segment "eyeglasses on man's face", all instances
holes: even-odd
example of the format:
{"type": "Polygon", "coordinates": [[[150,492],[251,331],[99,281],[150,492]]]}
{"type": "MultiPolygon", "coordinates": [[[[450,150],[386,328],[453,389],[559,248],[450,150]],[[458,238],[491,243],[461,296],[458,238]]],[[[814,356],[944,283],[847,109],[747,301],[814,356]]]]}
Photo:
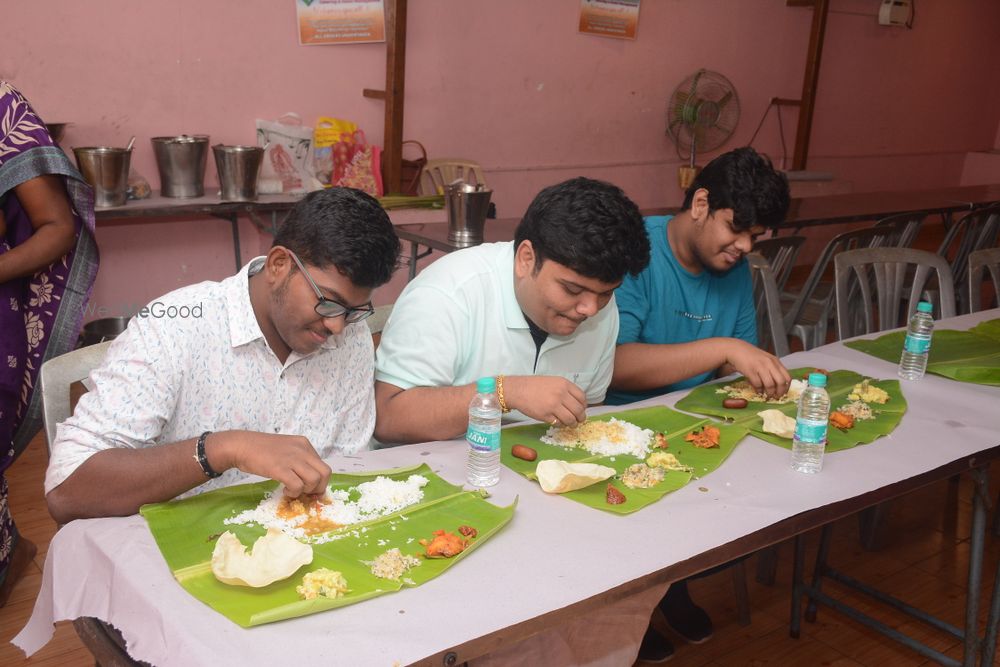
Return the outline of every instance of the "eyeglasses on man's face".
{"type": "Polygon", "coordinates": [[[371,303],[358,307],[351,307],[325,297],[318,286],[295,253],[291,249],[287,251],[313,290],[318,300],[314,308],[315,312],[323,318],[335,318],[343,316],[348,324],[361,321],[374,314],[374,308],[371,303]]]}

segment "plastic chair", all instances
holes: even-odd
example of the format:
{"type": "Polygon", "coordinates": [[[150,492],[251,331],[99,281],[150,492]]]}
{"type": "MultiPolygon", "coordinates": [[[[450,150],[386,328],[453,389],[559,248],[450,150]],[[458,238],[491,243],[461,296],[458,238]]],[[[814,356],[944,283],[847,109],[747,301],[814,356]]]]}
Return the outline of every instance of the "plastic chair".
{"type": "Polygon", "coordinates": [[[70,385],[86,378],[92,369],[99,365],[105,356],[111,340],[80,348],[48,360],[42,364],[39,374],[44,426],[50,452],[55,437],[57,424],[68,418],[71,414],[70,385]]]}
{"type": "Polygon", "coordinates": [[[1000,230],[1000,205],[993,205],[972,212],[963,217],[949,228],[937,252],[949,262],[955,284],[963,287],[957,295],[960,312],[964,313],[969,312],[968,295],[965,285],[969,263],[969,256],[974,251],[995,246],[1000,230]]]}
{"type": "Polygon", "coordinates": [[[767,261],[773,274],[776,285],[779,292],[784,289],[795,263],[805,237],[801,236],[777,236],[756,241],[751,251],[761,256],[767,261]]]}
{"type": "Polygon", "coordinates": [[[924,212],[910,212],[887,217],[876,222],[875,227],[892,229],[895,236],[895,246],[902,248],[912,247],[928,214],[924,212]]]}
{"type": "Polygon", "coordinates": [[[469,160],[455,158],[429,159],[424,167],[420,178],[419,191],[421,195],[435,195],[444,193],[444,187],[457,179],[461,179],[468,183],[487,184],[481,166],[476,162],[469,160]]]}
{"type": "Polygon", "coordinates": [[[775,356],[782,357],[789,354],[789,347],[781,310],[780,295],[772,269],[767,259],[755,251],[747,255],[747,260],[750,266],[753,284],[754,300],[757,316],[758,345],[763,349],[773,348],[775,356]]]}
{"type": "MultiPolygon", "coordinates": [[[[84,379],[103,361],[111,340],[77,349],[44,362],[39,373],[39,378],[42,401],[44,427],[49,449],[54,441],[57,425],[71,415],[70,385],[84,379]]],[[[95,658],[97,664],[107,667],[145,665],[132,659],[127,653],[124,640],[119,632],[112,626],[92,617],[81,617],[73,621],[74,628],[82,642],[95,658]]]]}
{"type": "Polygon", "coordinates": [[[797,296],[783,295],[784,324],[787,331],[800,339],[805,350],[824,344],[826,340],[828,321],[835,313],[833,306],[833,283],[820,283],[833,258],[842,252],[859,248],[890,246],[895,241],[894,230],[874,226],[841,233],[830,240],[815,263],[811,272],[797,296]]]}
{"type": "Polygon", "coordinates": [[[982,300],[982,286],[985,270],[988,270],[993,285],[994,295],[993,300],[995,304],[1000,305],[1000,248],[986,248],[969,253],[968,272],[968,296],[969,312],[973,313],[983,309],[982,300]]]}
{"type": "Polygon", "coordinates": [[[838,338],[842,340],[854,336],[903,326],[914,312],[932,272],[936,271],[938,284],[942,287],[939,317],[953,317],[955,313],[954,287],[950,268],[945,260],[935,253],[909,248],[864,248],[841,253],[835,259],[835,290],[838,338]],[[914,269],[912,283],[906,279],[910,268],[914,269]],[[852,277],[856,279],[857,290],[851,290],[852,277]]]}
{"type": "Polygon", "coordinates": [[[374,347],[377,349],[380,342],[382,332],[389,318],[393,304],[389,304],[376,307],[374,314],[365,320],[372,335],[374,347]]]}
{"type": "Polygon", "coordinates": [[[394,304],[389,304],[376,307],[372,316],[368,317],[365,321],[372,335],[379,334],[382,332],[388,320],[394,304]]]}

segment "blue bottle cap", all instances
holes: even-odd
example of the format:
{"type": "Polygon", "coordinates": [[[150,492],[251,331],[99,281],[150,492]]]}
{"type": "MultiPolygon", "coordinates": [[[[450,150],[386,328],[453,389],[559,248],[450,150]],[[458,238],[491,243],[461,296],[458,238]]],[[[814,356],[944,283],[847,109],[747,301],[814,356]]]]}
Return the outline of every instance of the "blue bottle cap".
{"type": "Polygon", "coordinates": [[[490,376],[491,377],[483,377],[477,380],[477,393],[486,393],[486,394],[495,392],[496,388],[496,382],[494,377],[490,376]]]}
{"type": "Polygon", "coordinates": [[[933,313],[933,307],[931,303],[924,301],[920,301],[917,306],[917,311],[927,313],[933,313]]]}
{"type": "Polygon", "coordinates": [[[810,373],[808,379],[808,384],[812,386],[821,387],[825,387],[827,384],[827,376],[822,373],[810,373]]]}

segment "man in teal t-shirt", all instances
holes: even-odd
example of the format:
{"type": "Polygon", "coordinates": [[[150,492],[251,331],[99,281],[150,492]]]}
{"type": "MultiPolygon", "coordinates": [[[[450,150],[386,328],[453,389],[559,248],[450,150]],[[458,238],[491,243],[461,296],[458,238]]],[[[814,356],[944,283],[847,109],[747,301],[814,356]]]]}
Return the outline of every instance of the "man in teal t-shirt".
{"type": "MultiPolygon", "coordinates": [[[[758,341],[751,278],[746,260],[741,257],[729,271],[719,273],[703,270],[698,273],[691,272],[678,262],[668,240],[668,228],[673,216],[657,216],[644,219],[650,241],[652,264],[637,277],[627,277],[616,293],[620,322],[618,345],[629,343],[662,344],[680,344],[712,338],[736,338],[756,347],[758,341]]],[[[669,384],[639,391],[610,391],[606,400],[608,404],[622,404],[698,385],[713,378],[715,367],[669,384]]]]}
{"type": "Polygon", "coordinates": [[[636,277],[627,277],[615,295],[621,317],[614,371],[607,403],[621,404],[697,385],[717,375],[740,372],[759,390],[772,395],[783,395],[791,378],[776,357],[756,347],[757,337],[751,278],[744,255],[750,251],[756,237],[783,222],[789,203],[787,179],[750,147],[734,150],[713,160],[700,173],[686,192],[682,211],[675,216],[646,218],[646,228],[651,244],[650,265],[636,277]]]}
{"type": "MultiPolygon", "coordinates": [[[[774,169],[769,161],[749,147],[733,150],[709,162],[686,192],[682,211],[673,217],[651,217],[644,220],[651,247],[650,265],[636,277],[626,277],[615,293],[620,322],[613,375],[606,403],[622,404],[697,385],[714,377],[736,372],[743,374],[757,390],[772,395],[784,395],[792,378],[777,357],[756,347],[758,341],[751,278],[745,257],[757,236],[783,222],[790,201],[786,178],[774,169]]],[[[675,582],[658,605],[671,628],[691,643],[700,643],[712,637],[710,616],[689,598],[686,581],[675,582]]],[[[673,654],[672,644],[650,626],[640,648],[639,658],[648,662],[663,662],[673,654]]]]}

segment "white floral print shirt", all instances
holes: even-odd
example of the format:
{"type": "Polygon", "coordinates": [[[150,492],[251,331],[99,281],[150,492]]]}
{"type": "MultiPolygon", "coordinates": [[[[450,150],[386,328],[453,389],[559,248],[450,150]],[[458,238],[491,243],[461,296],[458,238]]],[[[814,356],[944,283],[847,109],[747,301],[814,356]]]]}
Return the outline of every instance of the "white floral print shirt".
{"type": "MultiPolygon", "coordinates": [[[[45,479],[46,494],[67,479],[82,463],[97,452],[114,447],[143,448],[196,437],[205,431],[243,430],[306,436],[323,459],[339,453],[352,453],[368,447],[375,423],[373,382],[374,356],[371,336],[365,322],[349,324],[341,335],[331,337],[315,352],[304,357],[292,351],[283,366],[266,343],[249,301],[248,276],[259,270],[264,258],[255,258],[237,274],[221,282],[206,282],[177,290],[150,304],[148,314],[133,317],[124,333],[113,342],[102,365],[91,373],[92,390],[82,397],[73,416],[58,426],[45,479]]],[[[232,468],[216,479],[207,481],[181,497],[244,481],[248,474],[232,468]]]]}

